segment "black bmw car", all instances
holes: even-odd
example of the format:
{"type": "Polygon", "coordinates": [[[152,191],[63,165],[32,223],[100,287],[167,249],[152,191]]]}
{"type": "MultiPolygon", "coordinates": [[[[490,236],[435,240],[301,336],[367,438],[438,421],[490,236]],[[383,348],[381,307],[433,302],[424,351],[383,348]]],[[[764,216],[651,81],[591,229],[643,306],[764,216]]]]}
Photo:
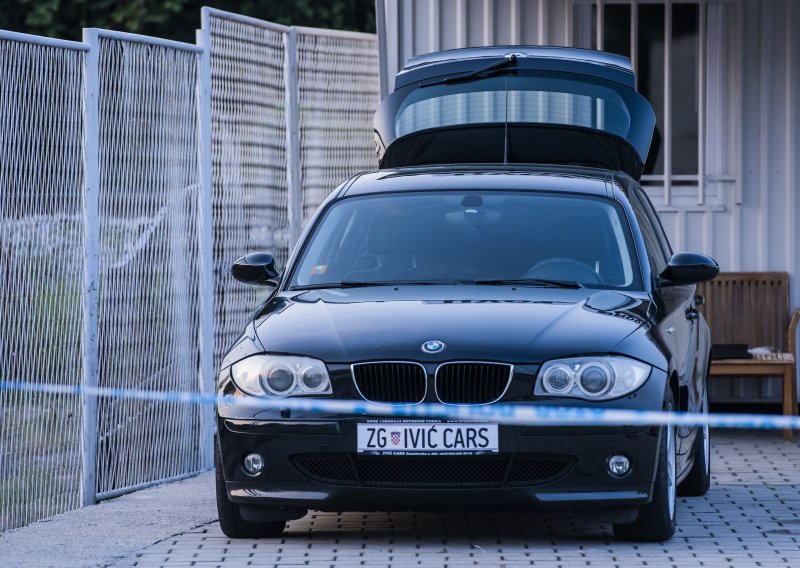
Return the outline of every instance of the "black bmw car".
{"type": "MultiPolygon", "coordinates": [[[[486,405],[525,405],[705,412],[710,341],[695,285],[718,274],[717,263],[698,253],[673,253],[652,205],[638,183],[653,135],[654,117],[649,103],[636,92],[628,59],[582,49],[518,47],[455,50],[413,58],[397,78],[394,92],[384,100],[374,120],[380,170],[357,175],[335,190],[317,212],[281,273],[268,253],[252,253],[237,261],[231,273],[241,281],[273,288],[221,365],[218,391],[235,399],[305,397],[396,405],[486,405]]],[[[616,426],[499,425],[488,420],[430,420],[281,409],[256,411],[238,403],[218,405],[217,498],[221,528],[230,537],[276,535],[307,511],[492,510],[581,510],[611,522],[618,537],[651,541],[668,540],[675,530],[676,495],[704,495],[710,484],[708,428],[616,426]]]]}

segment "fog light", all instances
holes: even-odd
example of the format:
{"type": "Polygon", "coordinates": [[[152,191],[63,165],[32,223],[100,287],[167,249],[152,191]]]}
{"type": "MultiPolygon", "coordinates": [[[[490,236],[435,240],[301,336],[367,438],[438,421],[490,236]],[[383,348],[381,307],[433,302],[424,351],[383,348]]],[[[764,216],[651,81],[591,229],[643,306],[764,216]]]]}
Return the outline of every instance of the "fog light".
{"type": "Polygon", "coordinates": [[[626,457],[622,455],[613,455],[607,459],[607,468],[610,475],[614,477],[623,477],[629,473],[631,468],[630,460],[626,457]]]}
{"type": "Polygon", "coordinates": [[[261,473],[264,468],[264,462],[263,458],[260,454],[256,453],[251,453],[246,456],[243,461],[243,469],[248,475],[255,476],[261,473]]]}

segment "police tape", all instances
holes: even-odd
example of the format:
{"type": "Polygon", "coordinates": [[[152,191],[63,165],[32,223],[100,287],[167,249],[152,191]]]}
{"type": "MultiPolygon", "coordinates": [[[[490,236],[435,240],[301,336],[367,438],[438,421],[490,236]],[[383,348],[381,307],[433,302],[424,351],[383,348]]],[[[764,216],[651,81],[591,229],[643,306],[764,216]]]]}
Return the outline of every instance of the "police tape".
{"type": "Polygon", "coordinates": [[[321,398],[269,398],[205,394],[188,391],[173,391],[74,386],[32,382],[0,380],[0,391],[14,391],[30,393],[66,395],[213,406],[231,410],[237,408],[249,411],[265,411],[272,410],[360,416],[375,418],[404,418],[448,420],[477,420],[501,424],[537,426],[659,426],[663,425],[692,426],[706,425],[717,428],[765,429],[800,429],[800,417],[759,414],[671,412],[582,406],[559,406],[503,403],[476,405],[455,405],[435,403],[400,404],[385,404],[362,401],[321,398]]]}

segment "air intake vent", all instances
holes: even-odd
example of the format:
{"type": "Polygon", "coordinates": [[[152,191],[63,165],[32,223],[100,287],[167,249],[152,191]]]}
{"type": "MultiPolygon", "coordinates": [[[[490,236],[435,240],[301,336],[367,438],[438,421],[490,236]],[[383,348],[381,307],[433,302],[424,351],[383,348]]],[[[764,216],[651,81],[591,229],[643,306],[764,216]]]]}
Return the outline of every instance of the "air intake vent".
{"type": "Polygon", "coordinates": [[[564,455],[517,454],[513,461],[507,480],[509,485],[529,485],[551,481],[562,476],[571,469],[575,462],[574,458],[564,455]]]}
{"type": "Polygon", "coordinates": [[[415,487],[462,487],[466,486],[479,487],[503,486],[511,455],[507,454],[474,457],[468,456],[429,457],[425,456],[355,456],[354,461],[363,485],[374,486],[415,487]]]}
{"type": "Polygon", "coordinates": [[[424,399],[426,391],[426,370],[421,364],[405,362],[377,362],[371,363],[354,364],[352,367],[354,379],[357,387],[363,398],[369,401],[385,403],[418,403],[424,399]]]}
{"type": "Polygon", "coordinates": [[[332,454],[307,455],[293,456],[291,460],[297,469],[309,478],[320,482],[337,485],[348,485],[355,484],[357,480],[348,454],[340,453],[334,453],[332,454]]]}
{"type": "Polygon", "coordinates": [[[499,400],[505,391],[511,379],[513,367],[507,364],[474,362],[465,362],[461,363],[447,363],[440,366],[436,374],[436,389],[437,397],[441,402],[455,404],[480,404],[491,403],[499,400]]]}
{"type": "Polygon", "coordinates": [[[526,454],[504,454],[469,456],[373,456],[354,454],[335,453],[331,454],[303,455],[292,456],[291,461],[301,473],[313,480],[326,484],[395,487],[484,487],[533,486],[551,482],[562,477],[572,469],[576,460],[568,455],[526,454]]]}

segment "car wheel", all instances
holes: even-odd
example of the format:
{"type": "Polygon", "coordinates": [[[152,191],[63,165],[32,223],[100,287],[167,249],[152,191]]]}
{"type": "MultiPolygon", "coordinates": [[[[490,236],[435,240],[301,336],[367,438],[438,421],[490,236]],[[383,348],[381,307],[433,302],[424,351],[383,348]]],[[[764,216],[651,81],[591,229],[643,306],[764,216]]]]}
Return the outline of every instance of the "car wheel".
{"type": "MultiPolygon", "coordinates": [[[[676,434],[674,425],[664,427],[659,448],[658,467],[653,488],[653,497],[650,503],[640,508],[637,519],[633,523],[613,524],[614,534],[619,538],[630,540],[646,542],[662,542],[671,538],[675,532],[676,522],[677,489],[676,476],[676,434]]],[[[672,395],[670,391],[665,402],[665,410],[669,412],[673,407],[672,395]]]]}
{"type": "Polygon", "coordinates": [[[218,445],[215,449],[215,470],[216,500],[220,527],[225,535],[231,538],[244,538],[277,537],[281,535],[286,525],[286,521],[274,521],[259,523],[250,522],[243,519],[237,504],[231,502],[228,497],[222,467],[221,454],[218,445]]]}
{"type": "MultiPolygon", "coordinates": [[[[709,426],[706,424],[699,428],[696,436],[693,450],[694,454],[694,460],[692,468],[690,472],[679,487],[679,493],[683,496],[704,496],[710,488],[711,480],[710,461],[711,463],[710,437],[709,426]]],[[[706,395],[703,406],[703,411],[705,415],[708,411],[708,400],[706,395]]]]}

